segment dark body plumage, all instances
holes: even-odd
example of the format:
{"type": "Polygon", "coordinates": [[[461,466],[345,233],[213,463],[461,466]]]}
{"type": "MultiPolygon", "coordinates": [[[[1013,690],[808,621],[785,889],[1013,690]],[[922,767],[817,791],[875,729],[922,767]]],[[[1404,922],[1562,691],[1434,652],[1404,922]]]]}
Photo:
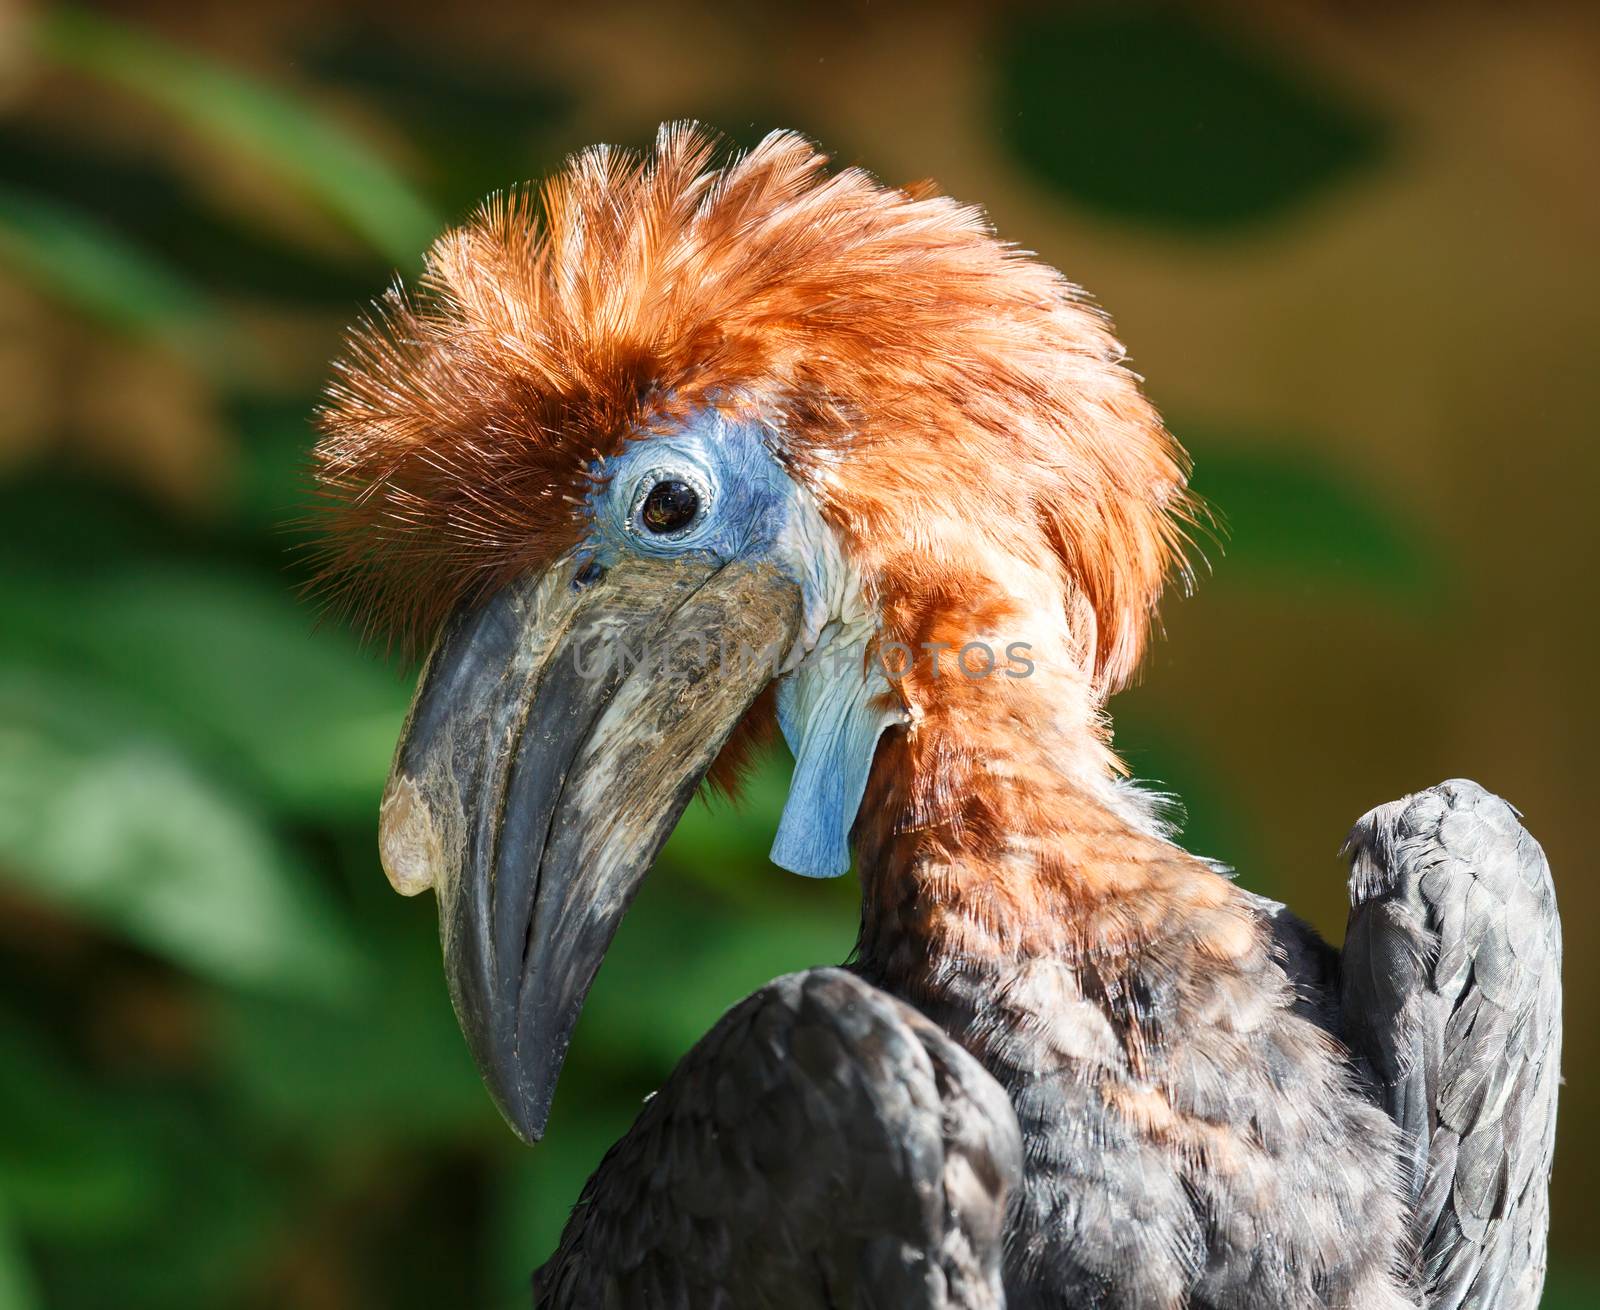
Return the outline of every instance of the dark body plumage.
{"type": "Polygon", "coordinates": [[[1347,1041],[1370,1070],[1379,1098],[1401,1127],[1414,1234],[1429,1307],[1530,1310],[1537,1305],[1544,1276],[1561,1041],[1560,931],[1553,888],[1544,854],[1508,804],[1469,781],[1454,781],[1368,813],[1351,833],[1353,907],[1345,948],[1341,995],[1347,1041]]]}
{"type": "Polygon", "coordinates": [[[686,1057],[587,1184],[557,1253],[536,1278],[536,1304],[549,1306],[739,1308],[818,1306],[997,1310],[1005,1304],[1001,1283],[1001,1240],[1006,1195],[1020,1174],[1021,1150],[1016,1121],[1001,1090],[966,1052],[914,1010],[841,969],[819,969],[778,979],[731,1010],[686,1057]]]}
{"type": "Polygon", "coordinates": [[[1559,935],[1544,857],[1504,802],[1457,781],[1372,812],[1355,829],[1350,938],[1344,959],[1274,902],[1247,897],[1272,947],[1261,956],[1221,968],[1192,923],[1177,919],[1128,961],[934,957],[918,949],[916,904],[870,907],[853,976],[825,969],[780,980],[737,1007],[687,1057],[590,1182],[555,1255],[536,1279],[540,1306],[963,1306],[1152,1308],[1459,1306],[1533,1310],[1541,1280],[1559,1048],[1559,935]],[[1003,1231],[1004,1301],[990,1283],[1003,1231]],[[950,1033],[992,1074],[993,1083],[940,1034],[950,1033]],[[1418,1232],[1421,1260],[1413,1260],[1406,1227],[1418,1232]]]}

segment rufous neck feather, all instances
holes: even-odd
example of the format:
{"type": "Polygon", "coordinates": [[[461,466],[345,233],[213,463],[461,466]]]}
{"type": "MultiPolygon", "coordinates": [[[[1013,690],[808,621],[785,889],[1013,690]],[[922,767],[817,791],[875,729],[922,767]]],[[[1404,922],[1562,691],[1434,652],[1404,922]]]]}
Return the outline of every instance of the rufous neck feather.
{"type": "Polygon", "coordinates": [[[1169,841],[1124,777],[1125,771],[1111,747],[1102,681],[1095,675],[1093,610],[1079,602],[1071,580],[1022,556],[977,560],[963,587],[932,588],[885,602],[885,618],[919,650],[937,649],[941,666],[923,657],[899,687],[912,721],[886,738],[878,754],[857,831],[864,900],[862,950],[915,968],[918,959],[1051,957],[1078,960],[1123,954],[1159,933],[1163,919],[1186,908],[1215,908],[1226,895],[1227,884],[1169,841]],[[958,651],[969,643],[1003,652],[1021,643],[1024,658],[977,678],[959,664],[958,651]]]}

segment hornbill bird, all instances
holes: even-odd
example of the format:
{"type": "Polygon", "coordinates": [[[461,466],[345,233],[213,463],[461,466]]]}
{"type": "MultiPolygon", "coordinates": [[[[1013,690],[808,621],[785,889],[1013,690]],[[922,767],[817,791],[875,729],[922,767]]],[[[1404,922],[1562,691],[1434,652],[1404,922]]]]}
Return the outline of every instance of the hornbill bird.
{"type": "Polygon", "coordinates": [[[849,964],[781,977],[736,1006],[688,1053],[591,1178],[534,1290],[551,1307],[1534,1307],[1542,1285],[1560,1041],[1559,930],[1545,857],[1509,806],[1472,783],[1452,781],[1372,811],[1350,835],[1352,913],[1342,954],[1285,910],[1183,849],[1113,754],[1105,704],[1136,670],[1164,583],[1185,571],[1187,460],[1142,394],[1107,323],[1060,274],[994,237],[980,213],[922,187],[890,189],[784,132],[725,162],[702,130],[674,125],[645,157],[593,148],[536,191],[499,197],[433,247],[416,294],[395,290],[351,337],[321,416],[315,464],[327,514],[325,576],[336,600],[429,654],[381,806],[380,855],[399,891],[435,890],[450,995],[495,1102],[519,1136],[538,1140],[579,1009],[622,914],[702,779],[731,781],[762,736],[781,731],[795,763],[771,858],[807,877],[859,872],[860,934],[849,964]]]}

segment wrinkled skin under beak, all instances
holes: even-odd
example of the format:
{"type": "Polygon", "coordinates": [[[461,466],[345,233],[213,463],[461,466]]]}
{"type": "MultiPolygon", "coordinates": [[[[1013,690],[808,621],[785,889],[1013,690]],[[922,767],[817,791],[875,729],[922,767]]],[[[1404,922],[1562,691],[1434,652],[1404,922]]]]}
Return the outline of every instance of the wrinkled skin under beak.
{"type": "Polygon", "coordinates": [[[515,583],[452,616],[428,660],[399,747],[382,806],[380,844],[385,868],[399,891],[436,890],[447,979],[460,1025],[494,1099],[517,1134],[530,1142],[543,1134],[557,1078],[586,993],[640,882],[720,749],[773,674],[772,661],[745,654],[788,650],[800,623],[800,589],[769,563],[628,559],[580,589],[571,559],[515,583]]]}

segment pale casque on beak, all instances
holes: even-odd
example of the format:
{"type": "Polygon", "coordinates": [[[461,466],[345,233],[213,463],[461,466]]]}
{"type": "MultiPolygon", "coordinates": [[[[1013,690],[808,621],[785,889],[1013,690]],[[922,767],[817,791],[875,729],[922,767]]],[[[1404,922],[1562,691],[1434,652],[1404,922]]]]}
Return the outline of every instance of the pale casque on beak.
{"type": "Polygon", "coordinates": [[[588,505],[589,534],[579,549],[453,614],[431,650],[399,746],[382,806],[380,843],[385,870],[401,892],[436,891],[449,992],[472,1053],[498,1106],[521,1138],[539,1139],[582,1003],[625,910],[718,752],[765,687],[778,677],[780,720],[797,765],[773,858],[796,872],[829,877],[849,868],[848,837],[880,732],[900,717],[882,673],[865,656],[870,629],[833,537],[810,498],[778,465],[755,427],[734,425],[709,412],[681,433],[636,440],[602,470],[588,505]]]}

